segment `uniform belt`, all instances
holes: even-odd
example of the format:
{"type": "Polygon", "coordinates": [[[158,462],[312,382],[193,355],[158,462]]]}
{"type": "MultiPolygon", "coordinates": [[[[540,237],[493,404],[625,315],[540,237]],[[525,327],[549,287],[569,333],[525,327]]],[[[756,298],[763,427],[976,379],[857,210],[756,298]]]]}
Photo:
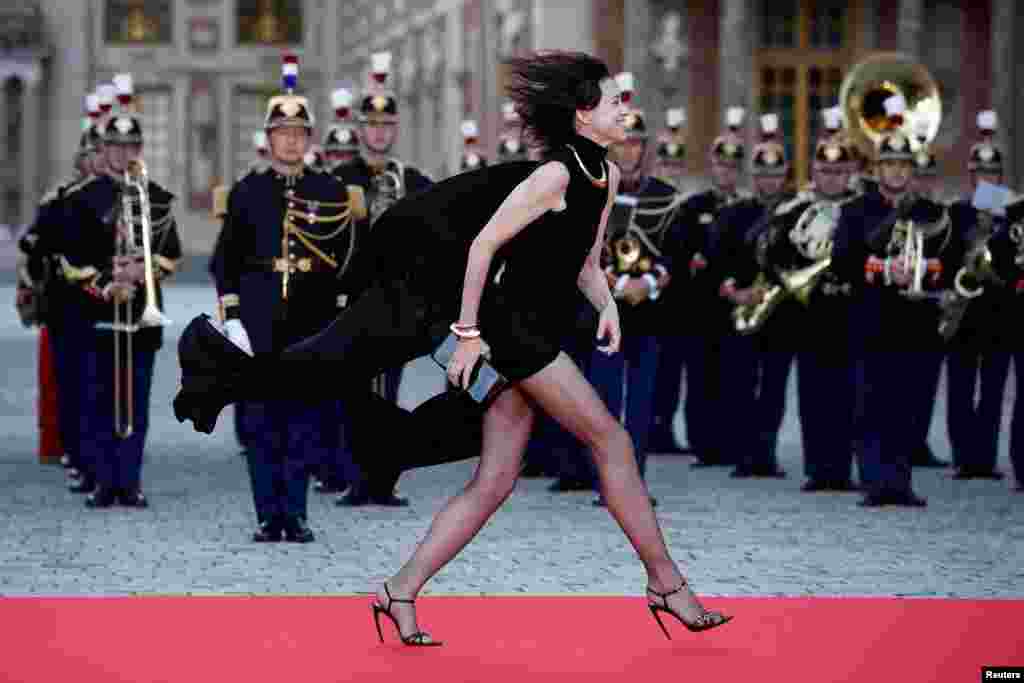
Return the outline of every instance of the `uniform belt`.
{"type": "Polygon", "coordinates": [[[316,256],[306,256],[293,259],[281,257],[266,259],[246,259],[245,264],[247,270],[254,271],[284,272],[290,266],[291,275],[311,273],[328,273],[333,274],[337,271],[329,264],[316,256]]]}

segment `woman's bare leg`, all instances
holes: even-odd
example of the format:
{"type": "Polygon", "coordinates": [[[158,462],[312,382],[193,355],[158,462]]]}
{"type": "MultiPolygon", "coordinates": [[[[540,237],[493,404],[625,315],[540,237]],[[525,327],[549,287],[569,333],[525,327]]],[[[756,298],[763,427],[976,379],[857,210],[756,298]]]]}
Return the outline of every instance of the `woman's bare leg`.
{"type": "MultiPolygon", "coordinates": [[[[503,392],[485,414],[483,426],[483,442],[480,462],[473,478],[462,492],[453,497],[435,517],[426,535],[410,559],[387,583],[392,598],[415,598],[425,583],[465,547],[512,492],[520,471],[522,458],[533,424],[533,409],[519,390],[514,387],[503,392]]],[[[392,612],[398,620],[403,634],[408,635],[418,630],[413,604],[393,603],[392,612]]],[[[387,607],[387,597],[382,585],[377,592],[378,603],[387,607]]]]}
{"type": "MultiPolygon", "coordinates": [[[[589,447],[597,469],[608,508],[637,552],[648,574],[648,586],[663,593],[678,587],[682,580],[682,574],[670,556],[654,512],[646,486],[640,475],[634,455],[632,439],[621,424],[612,416],[599,396],[569,357],[562,353],[544,369],[519,384],[519,388],[541,408],[589,447]]],[[[670,597],[667,603],[689,621],[695,620],[704,610],[691,591],[683,591],[670,597]]]]}

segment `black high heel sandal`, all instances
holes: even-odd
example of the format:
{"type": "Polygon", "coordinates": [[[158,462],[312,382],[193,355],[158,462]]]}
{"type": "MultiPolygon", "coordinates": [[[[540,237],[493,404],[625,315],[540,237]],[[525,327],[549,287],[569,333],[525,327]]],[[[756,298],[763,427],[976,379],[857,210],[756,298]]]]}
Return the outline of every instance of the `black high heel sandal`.
{"type": "Polygon", "coordinates": [[[392,597],[386,583],[384,587],[388,600],[387,606],[381,606],[376,600],[372,604],[373,616],[381,644],[384,640],[379,620],[379,616],[383,614],[389,618],[394,625],[402,643],[407,646],[421,646],[425,647],[442,645],[443,641],[433,641],[428,633],[421,631],[417,631],[407,636],[402,634],[397,618],[390,612],[391,604],[397,603],[415,604],[415,599],[398,599],[392,597]]]}
{"type": "Polygon", "coordinates": [[[679,621],[691,632],[699,632],[709,630],[725,624],[732,620],[733,616],[726,616],[719,613],[705,610],[692,622],[685,620],[682,615],[668,607],[667,598],[672,595],[679,592],[688,586],[687,580],[683,579],[681,584],[675,589],[664,593],[657,592],[648,586],[647,592],[662,600],[662,604],[648,603],[648,607],[667,638],[671,640],[669,632],[659,616],[658,612],[665,612],[679,621]]]}

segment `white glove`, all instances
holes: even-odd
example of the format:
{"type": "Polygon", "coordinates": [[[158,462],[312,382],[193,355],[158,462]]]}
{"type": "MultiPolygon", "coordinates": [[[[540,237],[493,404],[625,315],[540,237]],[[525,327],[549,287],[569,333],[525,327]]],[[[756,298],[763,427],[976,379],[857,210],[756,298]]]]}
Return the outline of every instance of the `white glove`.
{"type": "Polygon", "coordinates": [[[249,337],[240,319],[235,318],[229,320],[224,323],[224,328],[225,334],[229,340],[250,356],[254,355],[249,337]]]}

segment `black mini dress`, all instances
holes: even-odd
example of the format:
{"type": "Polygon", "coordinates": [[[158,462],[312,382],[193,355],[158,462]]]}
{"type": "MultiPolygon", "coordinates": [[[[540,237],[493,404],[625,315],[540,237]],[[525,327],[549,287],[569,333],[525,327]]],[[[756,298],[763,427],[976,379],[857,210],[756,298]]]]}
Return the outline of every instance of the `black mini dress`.
{"type": "Polygon", "coordinates": [[[587,174],[596,179],[609,179],[605,148],[581,136],[576,136],[571,142],[550,152],[545,161],[559,161],[567,168],[570,180],[564,196],[565,206],[561,211],[549,211],[523,229],[502,247],[496,259],[501,268],[499,281],[486,289],[480,306],[479,321],[482,337],[491,348],[491,361],[495,368],[511,381],[520,381],[538,372],[553,361],[576,324],[579,311],[578,276],[596,240],[602,213],[607,203],[609,187],[593,183],[587,174]]]}

